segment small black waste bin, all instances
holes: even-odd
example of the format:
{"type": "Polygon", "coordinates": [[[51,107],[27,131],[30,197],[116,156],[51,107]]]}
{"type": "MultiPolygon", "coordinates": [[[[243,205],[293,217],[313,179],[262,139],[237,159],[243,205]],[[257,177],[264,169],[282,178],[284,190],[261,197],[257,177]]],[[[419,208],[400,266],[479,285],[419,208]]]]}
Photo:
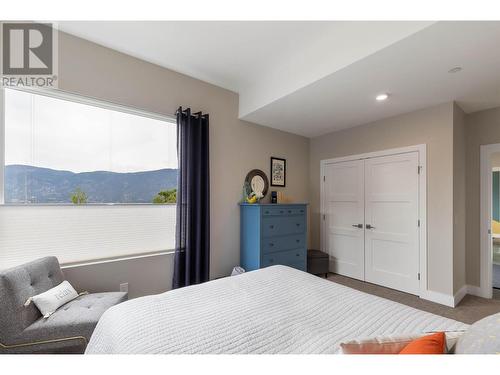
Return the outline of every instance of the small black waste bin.
{"type": "Polygon", "coordinates": [[[325,253],[318,250],[310,249],[307,252],[307,272],[313,274],[317,275],[324,274],[326,279],[328,275],[329,269],[329,256],[325,253]]]}

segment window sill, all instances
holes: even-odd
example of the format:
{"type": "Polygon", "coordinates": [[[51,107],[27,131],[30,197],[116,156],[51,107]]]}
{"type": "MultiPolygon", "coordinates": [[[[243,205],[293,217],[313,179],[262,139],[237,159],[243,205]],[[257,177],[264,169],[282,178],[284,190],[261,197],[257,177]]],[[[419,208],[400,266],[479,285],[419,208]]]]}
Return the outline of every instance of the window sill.
{"type": "Polygon", "coordinates": [[[175,252],[175,250],[166,250],[162,251],[141,254],[119,257],[94,260],[70,263],[65,263],[61,264],[61,269],[70,269],[79,267],[83,267],[93,265],[118,262],[131,260],[145,258],[155,257],[165,255],[173,255],[175,252]]]}

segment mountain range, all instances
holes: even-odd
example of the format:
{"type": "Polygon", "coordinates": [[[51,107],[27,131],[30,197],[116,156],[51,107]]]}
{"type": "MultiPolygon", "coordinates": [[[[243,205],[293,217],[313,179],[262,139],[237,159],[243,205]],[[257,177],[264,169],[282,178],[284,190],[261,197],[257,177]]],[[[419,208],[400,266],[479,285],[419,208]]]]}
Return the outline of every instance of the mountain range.
{"type": "Polygon", "coordinates": [[[25,165],[6,165],[5,170],[5,203],[71,203],[71,196],[78,188],[88,196],[87,203],[151,203],[155,195],[162,190],[173,189],[177,187],[177,169],[164,169],[151,171],[124,173],[101,171],[83,172],[79,173],[25,165]]]}

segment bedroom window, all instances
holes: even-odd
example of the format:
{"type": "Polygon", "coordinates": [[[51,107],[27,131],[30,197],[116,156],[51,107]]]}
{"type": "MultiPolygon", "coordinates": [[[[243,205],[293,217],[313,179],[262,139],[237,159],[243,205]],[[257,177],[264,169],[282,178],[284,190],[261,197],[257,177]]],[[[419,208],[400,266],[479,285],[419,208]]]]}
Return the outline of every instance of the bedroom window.
{"type": "Polygon", "coordinates": [[[0,167],[0,246],[0,269],[47,255],[56,255],[62,264],[67,264],[164,252],[174,249],[176,212],[177,160],[177,139],[175,118],[155,114],[65,93],[4,89],[2,112],[0,167]]]}
{"type": "Polygon", "coordinates": [[[114,108],[94,105],[16,90],[6,89],[5,94],[5,139],[4,200],[5,204],[73,204],[146,203],[175,202],[175,190],[177,181],[176,126],[172,121],[164,118],[140,115],[114,108]]]}

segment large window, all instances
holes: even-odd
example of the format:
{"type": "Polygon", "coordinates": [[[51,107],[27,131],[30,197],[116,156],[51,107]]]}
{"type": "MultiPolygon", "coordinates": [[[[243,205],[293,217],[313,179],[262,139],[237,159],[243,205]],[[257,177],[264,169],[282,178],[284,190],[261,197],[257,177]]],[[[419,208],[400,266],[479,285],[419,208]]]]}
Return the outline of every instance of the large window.
{"type": "Polygon", "coordinates": [[[6,89],[5,94],[5,144],[4,197],[5,203],[26,204],[157,203],[174,201],[177,178],[176,125],[164,118],[140,115],[106,106],[100,106],[15,90],[6,89]]]}
{"type": "Polygon", "coordinates": [[[3,125],[0,132],[0,183],[0,197],[4,196],[4,204],[0,204],[0,269],[12,266],[48,255],[57,256],[63,265],[165,252],[174,249],[176,213],[177,156],[175,119],[72,95],[55,92],[31,92],[4,88],[2,101],[3,125]]]}

